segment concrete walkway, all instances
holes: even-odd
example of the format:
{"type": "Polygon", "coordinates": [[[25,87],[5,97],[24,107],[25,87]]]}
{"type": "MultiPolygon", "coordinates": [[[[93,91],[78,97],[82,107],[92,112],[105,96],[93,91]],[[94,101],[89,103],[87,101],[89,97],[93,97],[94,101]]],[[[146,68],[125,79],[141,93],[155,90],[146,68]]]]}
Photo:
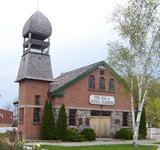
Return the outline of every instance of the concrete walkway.
{"type": "MultiPolygon", "coordinates": [[[[110,139],[106,138],[107,139],[102,138],[104,139],[97,139],[96,141],[88,142],[46,142],[42,141],[44,142],[40,141],[39,142],[37,141],[38,142],[33,141],[29,143],[26,143],[26,145],[33,145],[43,143],[43,145],[48,145],[63,146],[83,146],[98,145],[113,145],[117,144],[115,145],[120,144],[132,144],[132,140],[121,141],[121,140],[114,139],[110,139]]],[[[140,140],[138,141],[139,145],[150,145],[159,146],[157,150],[160,150],[160,145],[156,144],[153,143],[160,142],[160,139],[155,139],[157,140],[140,140]]]]}

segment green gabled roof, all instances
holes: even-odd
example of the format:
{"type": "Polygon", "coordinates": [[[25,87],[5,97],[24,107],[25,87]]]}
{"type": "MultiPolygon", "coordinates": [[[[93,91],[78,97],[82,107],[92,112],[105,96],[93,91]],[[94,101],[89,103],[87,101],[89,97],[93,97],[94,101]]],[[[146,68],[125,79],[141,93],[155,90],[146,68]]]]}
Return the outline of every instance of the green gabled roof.
{"type": "Polygon", "coordinates": [[[64,93],[63,92],[59,92],[70,85],[80,79],[94,70],[99,67],[103,65],[116,77],[121,80],[124,85],[128,87],[127,83],[108,65],[105,61],[101,61],[78,69],[65,73],[60,76],[56,78],[54,82],[50,84],[50,88],[48,94],[48,95],[52,96],[50,95],[64,96],[64,93]]]}

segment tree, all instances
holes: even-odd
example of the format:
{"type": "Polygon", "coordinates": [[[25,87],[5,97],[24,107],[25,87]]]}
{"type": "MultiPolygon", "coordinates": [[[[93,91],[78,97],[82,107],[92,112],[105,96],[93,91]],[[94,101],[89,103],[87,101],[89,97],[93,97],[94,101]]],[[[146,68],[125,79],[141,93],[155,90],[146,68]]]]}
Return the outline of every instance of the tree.
{"type": "Polygon", "coordinates": [[[13,126],[16,127],[17,127],[18,117],[18,105],[14,104],[17,103],[18,99],[17,97],[15,100],[14,98],[13,107],[13,126]]]}
{"type": "Polygon", "coordinates": [[[12,111],[13,110],[13,106],[12,102],[9,102],[5,104],[4,109],[8,111],[12,111]]]}
{"type": "Polygon", "coordinates": [[[144,106],[142,111],[140,123],[139,129],[139,133],[143,139],[146,139],[147,134],[146,121],[146,117],[145,106],[144,106]]]}
{"type": "Polygon", "coordinates": [[[160,116],[160,108],[159,110],[160,106],[160,85],[159,80],[154,80],[152,83],[151,88],[145,102],[146,108],[146,114],[147,120],[149,127],[160,127],[159,123],[160,119],[159,120],[160,116]]]}
{"type": "Polygon", "coordinates": [[[64,104],[60,107],[60,108],[58,116],[57,125],[57,131],[59,139],[63,140],[61,141],[66,141],[67,139],[67,119],[66,112],[64,104]]]}
{"type": "Polygon", "coordinates": [[[48,131],[49,139],[51,140],[55,139],[55,121],[53,113],[52,102],[50,99],[48,106],[48,131]]]}
{"type": "Polygon", "coordinates": [[[55,125],[53,113],[52,107],[52,103],[53,102],[49,101],[49,104],[47,100],[46,101],[44,108],[42,120],[41,129],[41,136],[43,140],[51,140],[55,139],[55,125]]]}
{"type": "Polygon", "coordinates": [[[153,98],[159,97],[160,99],[160,83],[159,79],[155,80],[157,79],[154,79],[151,85],[151,87],[148,94],[148,97],[153,98]]]}
{"type": "Polygon", "coordinates": [[[149,126],[151,126],[159,128],[160,126],[160,98],[158,97],[155,98],[151,97],[147,97],[146,100],[146,111],[147,119],[149,126]]]}
{"type": "Polygon", "coordinates": [[[43,140],[47,140],[48,138],[47,125],[48,120],[47,116],[48,112],[48,101],[46,100],[43,112],[43,114],[41,126],[41,137],[43,140]]]}
{"type": "Polygon", "coordinates": [[[133,146],[138,148],[138,137],[140,121],[141,116],[144,103],[150,87],[153,77],[157,77],[159,76],[158,72],[160,59],[160,50],[159,52],[160,44],[160,27],[159,14],[158,12],[160,4],[158,0],[130,0],[127,5],[123,6],[117,6],[112,15],[113,15],[110,21],[115,24],[115,30],[117,30],[122,40],[125,40],[125,45],[119,42],[114,43],[114,42],[108,44],[109,51],[108,62],[118,73],[123,76],[125,75],[129,78],[128,83],[128,88],[130,93],[131,99],[131,104],[133,127],[133,133],[134,131],[133,140],[133,146]],[[134,91],[134,87],[137,87],[137,97],[138,105],[137,103],[138,108],[137,117],[135,121],[135,112],[134,108],[135,102],[134,91]],[[134,81],[134,77],[136,77],[136,81],[134,81]]]}

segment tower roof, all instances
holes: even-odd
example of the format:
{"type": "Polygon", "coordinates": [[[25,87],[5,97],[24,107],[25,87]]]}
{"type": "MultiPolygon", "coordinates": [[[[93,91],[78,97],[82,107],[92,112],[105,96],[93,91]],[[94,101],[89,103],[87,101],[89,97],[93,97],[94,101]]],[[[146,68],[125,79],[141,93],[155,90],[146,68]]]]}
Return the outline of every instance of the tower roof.
{"type": "Polygon", "coordinates": [[[53,80],[52,70],[51,65],[50,57],[49,55],[45,55],[34,53],[28,53],[22,57],[18,73],[17,77],[16,82],[19,82],[25,79],[39,80],[44,81],[52,82],[53,80]]]}
{"type": "Polygon", "coordinates": [[[52,34],[52,29],[51,24],[46,16],[39,11],[36,11],[27,21],[24,26],[23,29],[22,34],[24,38],[29,37],[29,33],[32,33],[32,38],[37,39],[45,40],[47,38],[52,34]]]}

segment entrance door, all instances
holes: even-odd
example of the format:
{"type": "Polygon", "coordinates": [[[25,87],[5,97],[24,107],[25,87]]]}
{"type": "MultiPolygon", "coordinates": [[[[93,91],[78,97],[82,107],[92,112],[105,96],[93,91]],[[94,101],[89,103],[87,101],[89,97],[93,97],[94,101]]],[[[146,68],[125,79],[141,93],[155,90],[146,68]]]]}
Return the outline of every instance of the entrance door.
{"type": "Polygon", "coordinates": [[[100,116],[98,117],[91,117],[91,122],[90,124],[92,129],[94,129],[96,136],[101,138],[102,137],[110,137],[111,123],[111,117],[104,117],[100,116]]]}

